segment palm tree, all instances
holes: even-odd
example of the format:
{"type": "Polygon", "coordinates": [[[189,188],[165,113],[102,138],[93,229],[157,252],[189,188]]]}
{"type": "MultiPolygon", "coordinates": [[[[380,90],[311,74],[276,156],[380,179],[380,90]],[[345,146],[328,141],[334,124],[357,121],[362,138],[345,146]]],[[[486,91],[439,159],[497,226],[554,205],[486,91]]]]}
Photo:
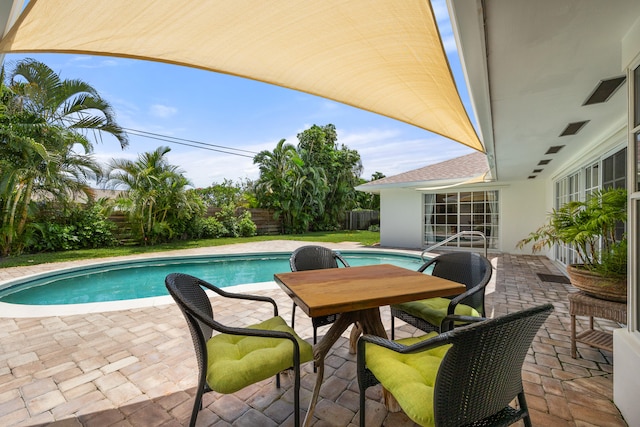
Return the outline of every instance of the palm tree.
{"type": "Polygon", "coordinates": [[[113,188],[123,188],[127,191],[119,197],[117,201],[118,205],[129,213],[129,220],[134,227],[134,231],[145,244],[153,244],[164,238],[171,238],[181,220],[190,218],[199,211],[201,205],[189,197],[186,190],[191,183],[182,175],[182,171],[176,166],[169,164],[165,156],[170,151],[169,147],[160,146],[155,151],[140,154],[137,161],[122,159],[113,159],[110,163],[107,175],[107,185],[113,188]]]}
{"type": "Polygon", "coordinates": [[[259,164],[260,176],[255,185],[256,196],[263,207],[274,210],[277,217],[281,217],[286,231],[293,231],[297,228],[295,222],[299,215],[300,204],[299,197],[301,189],[306,184],[300,170],[304,164],[293,145],[285,143],[285,139],[280,139],[273,151],[263,150],[254,157],[254,164],[259,164]]]}
{"type": "Polygon", "coordinates": [[[0,133],[0,203],[2,210],[0,229],[1,252],[5,255],[12,250],[20,252],[23,245],[28,222],[37,197],[65,201],[73,194],[79,193],[92,194],[87,181],[101,175],[101,169],[91,156],[93,146],[86,133],[93,130],[98,137],[106,132],[116,137],[122,148],[128,144],[126,133],[117,125],[112,108],[97,92],[92,86],[79,80],[63,80],[45,64],[31,59],[26,59],[16,64],[5,85],[4,69],[0,78],[1,92],[0,133]]]}
{"type": "Polygon", "coordinates": [[[105,133],[115,136],[123,149],[128,145],[128,138],[126,132],[116,123],[115,116],[112,106],[100,96],[96,89],[86,82],[76,79],[61,79],[53,70],[43,63],[32,59],[26,59],[17,63],[9,77],[9,85],[22,109],[26,110],[44,119],[48,124],[63,127],[78,133],[95,132],[98,137],[105,133]]]}

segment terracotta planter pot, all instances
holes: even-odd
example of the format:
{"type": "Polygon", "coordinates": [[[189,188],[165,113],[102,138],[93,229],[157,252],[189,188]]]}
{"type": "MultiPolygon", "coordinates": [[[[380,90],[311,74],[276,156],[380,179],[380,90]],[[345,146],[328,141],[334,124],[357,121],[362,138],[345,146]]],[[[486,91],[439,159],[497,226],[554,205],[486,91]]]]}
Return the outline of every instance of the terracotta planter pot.
{"type": "Polygon", "coordinates": [[[617,278],[607,278],[595,272],[586,269],[579,265],[568,265],[567,270],[572,285],[589,295],[598,298],[611,301],[622,302],[627,302],[627,277],[617,278]]]}

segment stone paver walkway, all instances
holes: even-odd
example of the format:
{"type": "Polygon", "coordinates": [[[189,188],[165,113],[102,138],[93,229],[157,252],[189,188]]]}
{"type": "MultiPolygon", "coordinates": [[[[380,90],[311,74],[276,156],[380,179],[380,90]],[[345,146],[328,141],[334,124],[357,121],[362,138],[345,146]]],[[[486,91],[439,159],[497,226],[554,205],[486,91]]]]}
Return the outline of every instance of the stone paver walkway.
{"type": "MultiPolygon", "coordinates": [[[[78,315],[13,318],[0,318],[0,426],[124,426],[187,426],[196,381],[197,369],[190,336],[184,319],[175,304],[78,315]]],[[[496,270],[487,292],[487,306],[492,317],[551,301],[555,310],[535,339],[523,369],[524,384],[534,426],[627,426],[612,400],[612,354],[578,344],[579,359],[570,358],[570,327],[567,293],[575,291],[569,285],[540,281],[536,273],[561,274],[544,256],[489,255],[496,270]]],[[[246,388],[232,395],[206,394],[197,426],[293,426],[291,380],[285,377],[279,390],[272,379],[246,388]]],[[[358,426],[358,389],[355,377],[355,355],[349,354],[346,334],[328,356],[325,378],[313,426],[358,426]]],[[[388,413],[380,402],[380,388],[375,386],[367,391],[367,426],[414,426],[402,412],[388,413]]],[[[258,315],[252,306],[226,302],[212,298],[216,318],[225,323],[246,324],[255,320],[258,315]]],[[[191,253],[253,252],[267,250],[291,250],[303,243],[282,241],[203,249],[191,253]]],[[[277,287],[254,292],[273,297],[277,302],[282,316],[289,320],[292,303],[277,287]]],[[[315,379],[312,366],[308,363],[303,369],[301,397],[304,406],[308,403],[315,379]]],[[[42,266],[0,269],[0,281],[53,268],[42,266]]],[[[295,329],[311,342],[312,331],[309,319],[299,310],[295,329]]],[[[408,325],[401,324],[395,333],[399,338],[420,333],[408,325]]],[[[618,326],[608,321],[598,321],[598,326],[606,330],[618,326]]],[[[382,318],[389,329],[388,309],[382,308],[382,318]]],[[[579,329],[587,326],[587,319],[579,318],[579,329]]],[[[329,245],[335,248],[350,248],[353,244],[329,245]]]]}

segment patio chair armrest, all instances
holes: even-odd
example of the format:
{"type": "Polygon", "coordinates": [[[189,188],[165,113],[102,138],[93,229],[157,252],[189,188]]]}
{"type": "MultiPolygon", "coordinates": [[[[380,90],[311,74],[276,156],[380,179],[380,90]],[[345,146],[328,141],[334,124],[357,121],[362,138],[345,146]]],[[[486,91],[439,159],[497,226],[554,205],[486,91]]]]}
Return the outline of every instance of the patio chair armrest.
{"type": "Polygon", "coordinates": [[[446,316],[442,321],[440,327],[440,331],[441,333],[449,331],[453,329],[456,323],[462,323],[466,324],[477,323],[488,319],[484,317],[468,316],[451,314],[446,316]]]}
{"type": "Polygon", "coordinates": [[[364,349],[365,343],[369,342],[370,343],[395,351],[399,351],[405,347],[405,346],[394,341],[378,336],[365,334],[360,337],[358,341],[358,350],[364,349]]]}
{"type": "Polygon", "coordinates": [[[435,258],[433,258],[421,265],[417,271],[419,272],[423,272],[430,266],[437,261],[437,257],[435,258]]]}
{"type": "Polygon", "coordinates": [[[299,346],[297,340],[291,333],[283,331],[277,331],[261,329],[235,327],[231,327],[223,324],[202,313],[195,307],[191,306],[192,315],[198,320],[218,332],[231,335],[236,335],[260,337],[283,339],[287,339],[293,342],[296,354],[299,354],[299,346]]]}
{"type": "Polygon", "coordinates": [[[412,353],[426,350],[440,346],[447,343],[448,336],[445,334],[441,334],[409,346],[403,345],[391,340],[376,336],[370,335],[365,335],[361,336],[358,342],[358,352],[362,351],[363,355],[365,351],[365,344],[368,342],[388,349],[400,353],[412,353]]]}
{"type": "Polygon", "coordinates": [[[349,263],[346,260],[338,251],[334,251],[335,258],[340,261],[343,265],[345,267],[350,267],[349,263]]]}
{"type": "Polygon", "coordinates": [[[466,298],[478,292],[483,292],[484,288],[484,285],[479,285],[467,290],[461,294],[457,295],[451,299],[448,309],[448,315],[454,314],[455,306],[463,302],[466,298]]]}
{"type": "Polygon", "coordinates": [[[200,284],[210,290],[225,298],[235,299],[250,300],[252,301],[267,302],[273,305],[274,311],[274,316],[278,316],[278,308],[275,300],[269,297],[256,295],[235,293],[225,291],[217,287],[211,285],[201,280],[200,284]]]}

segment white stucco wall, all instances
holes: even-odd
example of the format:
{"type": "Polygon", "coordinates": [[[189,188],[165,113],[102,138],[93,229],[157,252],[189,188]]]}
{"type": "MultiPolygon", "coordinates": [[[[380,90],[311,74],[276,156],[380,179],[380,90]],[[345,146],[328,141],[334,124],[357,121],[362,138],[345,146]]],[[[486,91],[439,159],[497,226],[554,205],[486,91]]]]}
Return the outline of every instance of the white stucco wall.
{"type": "Polygon", "coordinates": [[[638,404],[638,392],[640,389],[640,376],[638,366],[640,359],[640,333],[630,331],[626,328],[614,330],[614,346],[613,350],[614,358],[613,372],[614,376],[613,386],[614,402],[624,417],[629,426],[640,426],[640,407],[638,404]]]}
{"type": "Polygon", "coordinates": [[[512,182],[500,189],[501,208],[500,223],[501,238],[500,243],[500,251],[508,253],[514,253],[531,254],[531,245],[528,245],[521,250],[516,247],[517,243],[531,232],[540,227],[547,219],[547,214],[551,209],[548,194],[550,187],[546,185],[545,180],[533,179],[524,181],[512,182]]]}
{"type": "Polygon", "coordinates": [[[395,247],[411,249],[420,249],[422,246],[423,235],[422,222],[422,214],[423,210],[422,201],[422,194],[416,190],[399,189],[381,190],[380,231],[380,245],[387,247],[395,247]]]}
{"type": "MultiPolygon", "coordinates": [[[[472,186],[456,187],[455,191],[499,190],[500,194],[500,237],[498,251],[510,253],[531,253],[529,246],[519,251],[515,245],[530,232],[538,228],[546,219],[546,215],[550,208],[547,191],[544,181],[529,180],[519,182],[502,184],[498,186],[472,186]]],[[[389,189],[381,191],[381,245],[388,247],[398,247],[412,249],[423,248],[423,192],[407,189],[389,189]]]]}
{"type": "MultiPolygon", "coordinates": [[[[629,426],[640,426],[640,405],[638,405],[638,392],[640,388],[640,335],[638,329],[637,319],[640,308],[636,297],[639,287],[638,282],[629,284],[628,324],[632,326],[614,331],[613,340],[613,352],[614,358],[613,381],[614,387],[613,394],[614,402],[621,412],[629,426]]],[[[640,52],[640,16],[622,41],[622,69],[633,68],[637,63],[640,52]]],[[[630,267],[636,274],[631,274],[629,280],[637,280],[638,262],[631,253],[630,267]]],[[[629,179],[634,181],[632,170],[629,179]]]]}

